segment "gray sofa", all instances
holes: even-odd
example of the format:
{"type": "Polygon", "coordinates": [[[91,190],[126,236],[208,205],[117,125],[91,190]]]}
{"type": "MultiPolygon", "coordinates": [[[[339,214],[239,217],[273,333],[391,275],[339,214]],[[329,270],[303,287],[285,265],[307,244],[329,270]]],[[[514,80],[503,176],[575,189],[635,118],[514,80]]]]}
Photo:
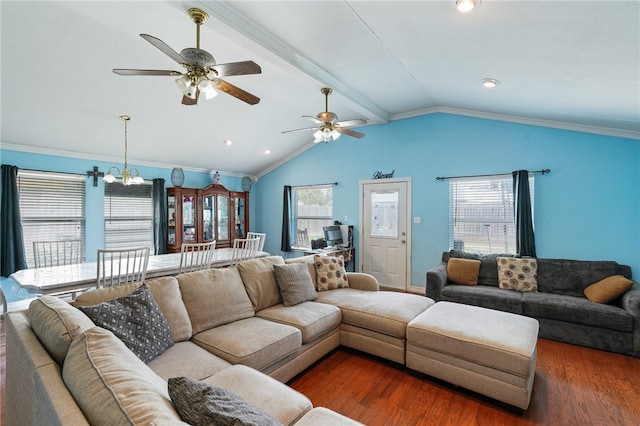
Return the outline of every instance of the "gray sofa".
{"type": "MultiPolygon", "coordinates": [[[[72,304],[47,296],[36,299],[26,311],[8,313],[6,317],[6,358],[5,425],[160,424],[183,424],[173,407],[167,391],[167,379],[182,376],[226,388],[263,410],[284,425],[337,424],[358,424],[352,420],[321,407],[314,408],[307,398],[284,384],[341,344],[405,364],[407,323],[434,304],[432,300],[416,295],[379,291],[377,281],[370,274],[348,273],[350,287],[318,292],[316,300],[284,306],[273,267],[286,263],[280,256],[273,256],[240,263],[237,268],[215,269],[147,280],[146,284],[168,325],[174,344],[145,364],[109,331],[97,326],[77,307],[99,304],[140,290],[140,282],[83,293],[72,304]]],[[[317,285],[313,255],[286,261],[305,264],[313,282],[317,285]]]]}
{"type": "Polygon", "coordinates": [[[540,325],[539,337],[640,357],[640,286],[637,282],[624,294],[608,304],[593,303],[584,296],[584,288],[609,276],[618,275],[631,279],[631,267],[611,261],[590,261],[537,258],[537,278],[538,292],[522,292],[498,288],[497,256],[510,256],[501,254],[479,255],[452,250],[443,254],[441,262],[426,273],[426,296],[435,301],[450,301],[500,310],[532,317],[538,320],[540,325]],[[451,282],[447,277],[447,263],[451,257],[481,260],[477,285],[462,285],[451,282]]]}

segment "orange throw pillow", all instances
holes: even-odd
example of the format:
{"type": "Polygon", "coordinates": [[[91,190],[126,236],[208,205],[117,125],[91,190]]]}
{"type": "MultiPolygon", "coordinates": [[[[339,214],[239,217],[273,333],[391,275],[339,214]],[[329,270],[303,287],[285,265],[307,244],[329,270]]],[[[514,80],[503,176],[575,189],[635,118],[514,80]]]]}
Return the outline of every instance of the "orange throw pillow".
{"type": "Polygon", "coordinates": [[[634,282],[621,275],[615,275],[606,278],[589,286],[584,289],[584,293],[587,299],[595,303],[601,303],[605,304],[625,293],[632,287],[633,283],[634,282]]]}
{"type": "Polygon", "coordinates": [[[447,264],[447,279],[455,283],[466,285],[478,285],[478,278],[481,261],[479,260],[456,258],[450,258],[447,264]]]}

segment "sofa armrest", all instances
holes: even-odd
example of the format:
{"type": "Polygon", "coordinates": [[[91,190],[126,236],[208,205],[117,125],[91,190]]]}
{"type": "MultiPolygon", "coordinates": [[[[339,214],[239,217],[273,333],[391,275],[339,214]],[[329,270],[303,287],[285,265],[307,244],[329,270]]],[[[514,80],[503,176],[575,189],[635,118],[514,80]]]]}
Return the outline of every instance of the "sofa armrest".
{"type": "Polygon", "coordinates": [[[427,272],[426,277],[426,297],[430,298],[436,302],[440,300],[440,294],[442,290],[447,283],[447,262],[442,262],[435,266],[427,272]]]}
{"type": "Polygon", "coordinates": [[[347,274],[349,282],[349,287],[360,290],[371,291],[379,291],[379,284],[376,278],[369,274],[356,272],[351,272],[347,274]]]}
{"type": "Polygon", "coordinates": [[[635,356],[640,357],[640,284],[634,282],[633,287],[622,296],[621,307],[631,314],[633,318],[633,350],[635,356]]]}

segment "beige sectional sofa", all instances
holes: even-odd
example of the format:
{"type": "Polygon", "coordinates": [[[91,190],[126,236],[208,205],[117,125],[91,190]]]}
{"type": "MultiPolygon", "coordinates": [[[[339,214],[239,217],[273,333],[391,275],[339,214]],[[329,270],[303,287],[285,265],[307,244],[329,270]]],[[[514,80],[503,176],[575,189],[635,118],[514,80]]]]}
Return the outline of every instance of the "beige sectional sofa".
{"type": "MultiPolygon", "coordinates": [[[[273,256],[240,263],[237,268],[216,269],[148,280],[146,285],[166,321],[174,344],[146,364],[109,331],[95,325],[80,309],[118,298],[140,289],[140,282],[81,294],[72,304],[50,297],[37,298],[27,311],[9,313],[6,318],[6,343],[7,351],[5,425],[156,424],[183,424],[173,406],[167,390],[167,380],[172,377],[187,377],[229,390],[260,409],[282,424],[358,424],[352,420],[321,407],[313,408],[309,399],[284,384],[341,344],[400,363],[405,364],[407,323],[435,303],[430,299],[416,295],[379,291],[375,277],[359,273],[348,273],[349,287],[317,292],[317,298],[285,307],[274,271],[275,266],[286,264],[280,256],[273,256]]],[[[313,284],[317,286],[313,255],[285,262],[306,264],[313,284]]]]}

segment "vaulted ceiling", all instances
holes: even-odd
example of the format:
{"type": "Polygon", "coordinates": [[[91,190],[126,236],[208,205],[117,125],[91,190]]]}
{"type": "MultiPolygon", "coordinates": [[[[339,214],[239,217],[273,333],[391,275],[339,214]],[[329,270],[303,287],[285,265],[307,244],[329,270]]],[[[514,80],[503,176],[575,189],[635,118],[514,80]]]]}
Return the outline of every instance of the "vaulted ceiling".
{"type": "MultiPolygon", "coordinates": [[[[341,120],[365,119],[370,125],[440,111],[566,128],[640,139],[640,1],[483,1],[481,7],[464,15],[455,9],[455,0],[439,1],[188,1],[184,2],[138,1],[1,1],[2,116],[0,141],[3,148],[121,162],[123,150],[123,123],[117,118],[124,113],[132,117],[128,130],[130,164],[210,170],[260,176],[313,144],[312,131],[281,134],[286,130],[310,127],[313,123],[302,115],[314,116],[326,108],[320,87],[333,87],[328,106],[341,120]],[[182,106],[180,92],[171,77],[126,77],[113,74],[112,68],[183,69],[138,34],[152,34],[177,51],[196,45],[196,28],[185,11],[191,7],[202,8],[210,17],[202,27],[200,47],[213,55],[218,63],[252,60],[261,66],[262,74],[224,77],[227,81],[261,98],[258,105],[249,105],[223,93],[210,100],[200,99],[197,106],[182,106]],[[500,84],[491,90],[481,86],[482,78],[496,78],[500,84]]],[[[334,143],[349,143],[351,138],[344,136],[334,143]]]]}

